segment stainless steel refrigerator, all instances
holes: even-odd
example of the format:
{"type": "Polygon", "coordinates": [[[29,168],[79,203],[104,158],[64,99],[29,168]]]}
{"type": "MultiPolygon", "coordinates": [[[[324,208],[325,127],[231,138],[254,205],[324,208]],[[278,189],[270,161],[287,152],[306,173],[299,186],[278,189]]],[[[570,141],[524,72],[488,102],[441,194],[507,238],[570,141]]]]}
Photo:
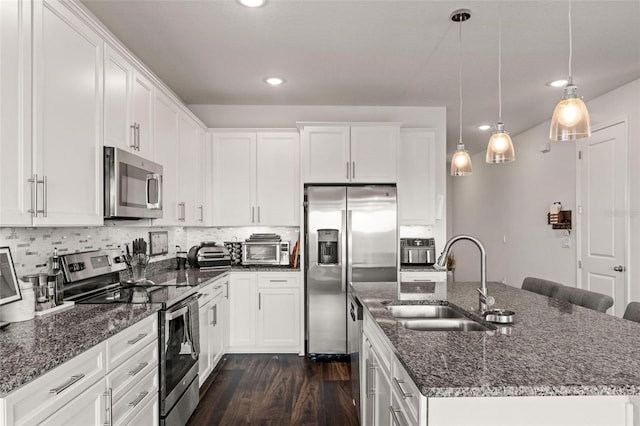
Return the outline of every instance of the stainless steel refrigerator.
{"type": "Polygon", "coordinates": [[[350,353],[347,346],[347,325],[346,296],[349,282],[397,282],[397,220],[396,187],[387,185],[367,185],[363,186],[309,186],[305,188],[305,199],[306,259],[305,265],[307,332],[307,353],[311,355],[337,355],[350,353]]]}

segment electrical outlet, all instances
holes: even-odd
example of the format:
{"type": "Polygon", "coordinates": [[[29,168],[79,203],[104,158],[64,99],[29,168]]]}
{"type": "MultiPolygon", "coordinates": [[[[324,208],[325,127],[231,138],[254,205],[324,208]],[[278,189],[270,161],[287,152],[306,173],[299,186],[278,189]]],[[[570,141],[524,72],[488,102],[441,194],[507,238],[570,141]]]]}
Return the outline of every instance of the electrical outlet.
{"type": "Polygon", "coordinates": [[[562,248],[570,248],[571,246],[571,242],[569,237],[565,237],[563,238],[562,239],[562,248]]]}

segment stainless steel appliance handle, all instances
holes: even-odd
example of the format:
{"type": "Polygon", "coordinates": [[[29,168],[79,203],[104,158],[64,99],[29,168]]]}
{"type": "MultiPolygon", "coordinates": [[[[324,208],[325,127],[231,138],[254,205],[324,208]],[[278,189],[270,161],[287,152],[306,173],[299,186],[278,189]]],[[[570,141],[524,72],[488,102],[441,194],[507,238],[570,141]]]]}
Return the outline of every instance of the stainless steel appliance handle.
{"type": "Polygon", "coordinates": [[[128,403],[128,406],[133,407],[137,406],[149,393],[148,391],[142,391],[144,392],[140,392],[134,400],[128,403]]]}
{"type": "Polygon", "coordinates": [[[142,362],[144,363],[139,363],[135,369],[128,372],[128,375],[133,376],[137,375],[137,374],[145,368],[149,364],[146,362],[142,362]]]}
{"type": "Polygon", "coordinates": [[[352,281],[353,266],[353,258],[352,254],[353,244],[352,219],[352,210],[348,210],[346,217],[346,224],[347,236],[347,246],[346,250],[347,256],[347,276],[346,283],[343,279],[343,291],[346,291],[346,287],[347,283],[352,281]]]}
{"type": "Polygon", "coordinates": [[[59,394],[80,380],[86,376],[83,374],[77,374],[79,375],[74,375],[66,382],[56,388],[50,389],[48,393],[57,395],[59,394]]]}
{"type": "Polygon", "coordinates": [[[149,334],[147,333],[140,333],[142,334],[138,334],[138,336],[133,339],[132,339],[127,342],[129,345],[133,345],[144,338],[149,334]]]}
{"type": "Polygon", "coordinates": [[[136,123],[135,123],[130,126],[131,130],[131,142],[130,147],[134,150],[136,150],[136,139],[137,141],[136,134],[136,123]]]}
{"type": "Polygon", "coordinates": [[[397,387],[400,392],[402,398],[405,399],[413,397],[413,394],[410,392],[405,392],[401,385],[405,383],[404,380],[399,379],[395,377],[393,379],[397,387]]]}
{"type": "Polygon", "coordinates": [[[172,312],[167,312],[166,317],[167,321],[171,321],[179,317],[184,315],[188,312],[189,308],[189,306],[188,305],[174,311],[172,312]]]}
{"type": "Polygon", "coordinates": [[[160,174],[154,173],[149,173],[146,177],[145,187],[147,208],[153,209],[157,209],[161,208],[162,202],[162,178],[160,174]],[[157,202],[152,203],[150,199],[150,180],[157,180],[157,202]]]}

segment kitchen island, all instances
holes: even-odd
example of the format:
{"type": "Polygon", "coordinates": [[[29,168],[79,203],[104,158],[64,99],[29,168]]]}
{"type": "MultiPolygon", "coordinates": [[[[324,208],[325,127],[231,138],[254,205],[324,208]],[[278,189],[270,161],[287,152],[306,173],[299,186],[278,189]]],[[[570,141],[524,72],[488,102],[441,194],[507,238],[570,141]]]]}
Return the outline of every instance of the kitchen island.
{"type": "MultiPolygon", "coordinates": [[[[386,308],[397,299],[395,285],[357,284],[352,286],[365,308],[365,329],[381,332],[393,355],[419,390],[422,407],[427,411],[420,416],[421,424],[435,425],[486,424],[562,424],[639,425],[638,397],[640,390],[640,324],[625,320],[492,281],[488,286],[489,294],[496,298],[496,307],[516,311],[515,322],[508,326],[491,326],[489,331],[416,331],[405,328],[386,308]]],[[[477,283],[454,283],[447,286],[448,304],[464,309],[470,318],[483,321],[470,310],[478,307],[477,283]]]]}

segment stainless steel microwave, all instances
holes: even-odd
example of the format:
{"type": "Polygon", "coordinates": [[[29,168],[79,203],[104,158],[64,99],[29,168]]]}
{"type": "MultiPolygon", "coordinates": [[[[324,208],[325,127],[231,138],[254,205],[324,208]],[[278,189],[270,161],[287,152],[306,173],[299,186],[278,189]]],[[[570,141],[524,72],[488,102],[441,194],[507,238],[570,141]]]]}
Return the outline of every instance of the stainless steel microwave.
{"type": "Polygon", "coordinates": [[[288,266],[290,261],[290,247],[289,242],[283,241],[248,241],[243,243],[242,258],[242,265],[277,265],[288,266]]]}
{"type": "Polygon", "coordinates": [[[126,219],[161,218],[163,214],[162,209],[162,182],[163,166],[118,148],[104,146],[104,217],[108,219],[126,219]]]}

